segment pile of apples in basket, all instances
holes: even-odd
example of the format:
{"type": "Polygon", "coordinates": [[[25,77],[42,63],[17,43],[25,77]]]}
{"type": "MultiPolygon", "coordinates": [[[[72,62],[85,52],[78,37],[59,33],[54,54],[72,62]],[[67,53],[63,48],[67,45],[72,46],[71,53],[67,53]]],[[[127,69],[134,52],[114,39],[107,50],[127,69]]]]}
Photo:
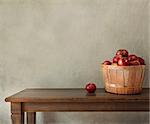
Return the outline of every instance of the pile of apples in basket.
{"type": "Polygon", "coordinates": [[[102,71],[104,82],[105,90],[108,92],[118,94],[137,94],[142,92],[142,83],[144,78],[145,66],[145,62],[143,58],[133,54],[129,54],[129,52],[128,51],[124,49],[119,49],[121,50],[118,50],[112,60],[112,62],[108,60],[103,62],[101,65],[102,67],[102,71]]]}
{"type": "Polygon", "coordinates": [[[138,55],[130,54],[130,56],[128,51],[124,49],[121,49],[117,51],[115,56],[113,58],[112,62],[108,61],[108,60],[103,62],[103,64],[107,65],[116,64],[119,66],[125,66],[140,65],[145,65],[144,59],[140,57],[136,56],[138,55]]]}

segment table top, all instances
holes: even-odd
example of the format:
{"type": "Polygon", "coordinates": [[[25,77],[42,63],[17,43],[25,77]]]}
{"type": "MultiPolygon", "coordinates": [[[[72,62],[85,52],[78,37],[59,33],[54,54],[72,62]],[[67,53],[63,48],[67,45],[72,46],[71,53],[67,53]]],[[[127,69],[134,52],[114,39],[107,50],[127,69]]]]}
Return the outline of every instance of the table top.
{"type": "Polygon", "coordinates": [[[55,88],[49,89],[42,89],[36,88],[34,89],[26,89],[15,94],[5,99],[6,102],[149,102],[149,88],[143,88],[143,90],[141,94],[133,95],[120,95],[108,93],[102,88],[97,88],[95,95],[90,95],[84,90],[86,89],[78,88],[69,88],[63,89],[65,88],[53,89],[55,88]]]}

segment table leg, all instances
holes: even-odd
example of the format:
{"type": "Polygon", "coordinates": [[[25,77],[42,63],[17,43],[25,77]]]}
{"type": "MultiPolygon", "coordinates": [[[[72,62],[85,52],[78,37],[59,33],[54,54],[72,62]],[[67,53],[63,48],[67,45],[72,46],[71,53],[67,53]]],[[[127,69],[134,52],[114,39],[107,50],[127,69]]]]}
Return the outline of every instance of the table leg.
{"type": "Polygon", "coordinates": [[[21,107],[21,103],[11,103],[11,114],[12,124],[24,124],[24,113],[22,111],[21,107]]]}
{"type": "Polygon", "coordinates": [[[27,124],[36,124],[36,112],[27,112],[27,124]]]}

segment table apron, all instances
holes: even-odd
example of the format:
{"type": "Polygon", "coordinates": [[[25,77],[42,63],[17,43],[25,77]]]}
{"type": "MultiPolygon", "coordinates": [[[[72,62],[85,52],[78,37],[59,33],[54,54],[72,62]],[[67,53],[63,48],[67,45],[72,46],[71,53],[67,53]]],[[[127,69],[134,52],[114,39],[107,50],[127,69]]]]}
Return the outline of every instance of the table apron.
{"type": "Polygon", "coordinates": [[[96,103],[90,102],[87,103],[83,102],[50,102],[24,102],[26,103],[22,103],[22,111],[25,112],[56,112],[54,111],[61,112],[70,112],[77,111],[81,112],[90,111],[149,111],[149,102],[117,102],[118,103],[114,102],[94,102],[96,103]]]}

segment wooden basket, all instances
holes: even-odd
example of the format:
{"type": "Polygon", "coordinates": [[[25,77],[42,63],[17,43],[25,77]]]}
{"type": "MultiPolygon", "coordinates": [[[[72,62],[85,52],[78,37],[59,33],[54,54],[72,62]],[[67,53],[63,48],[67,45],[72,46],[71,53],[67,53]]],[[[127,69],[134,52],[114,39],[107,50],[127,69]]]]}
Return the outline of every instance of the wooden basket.
{"type": "Polygon", "coordinates": [[[142,92],[142,83],[144,78],[145,66],[146,65],[130,66],[125,66],[109,65],[102,65],[103,79],[104,79],[105,89],[108,92],[118,94],[138,94],[142,92]]]}

